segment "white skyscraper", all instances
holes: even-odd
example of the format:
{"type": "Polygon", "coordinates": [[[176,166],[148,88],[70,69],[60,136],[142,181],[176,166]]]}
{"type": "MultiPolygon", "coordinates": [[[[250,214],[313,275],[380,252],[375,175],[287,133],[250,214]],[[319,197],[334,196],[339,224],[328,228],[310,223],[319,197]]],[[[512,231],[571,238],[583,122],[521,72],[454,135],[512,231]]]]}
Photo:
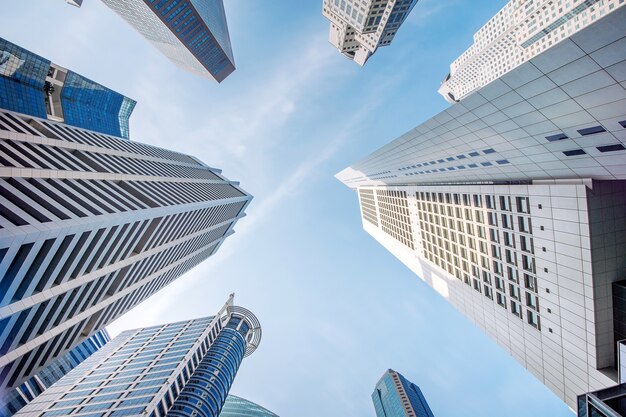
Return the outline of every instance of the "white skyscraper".
{"type": "Polygon", "coordinates": [[[233,230],[235,223],[241,218],[252,197],[239,188],[238,184],[223,177],[218,169],[212,168],[189,155],[0,109],[0,227],[0,396],[8,388],[17,386],[51,361],[60,356],[215,253],[233,230]]]}
{"type": "Polygon", "coordinates": [[[329,41],[334,46],[345,56],[363,66],[371,55],[376,51],[378,47],[390,44],[399,28],[415,5],[418,0],[323,0],[323,14],[331,23],[329,35],[329,41]]]}
{"type": "Polygon", "coordinates": [[[613,302],[616,285],[626,274],[626,114],[626,8],[615,9],[612,13],[498,78],[340,173],[336,177],[358,193],[364,229],[574,409],[578,395],[614,385],[617,380],[616,341],[621,340],[625,317],[613,302]]]}
{"type": "Polygon", "coordinates": [[[452,103],[461,99],[565,39],[585,28],[607,14],[626,4],[625,0],[511,0],[474,35],[474,43],[451,64],[449,74],[443,82],[439,91],[448,102],[452,103]]]}

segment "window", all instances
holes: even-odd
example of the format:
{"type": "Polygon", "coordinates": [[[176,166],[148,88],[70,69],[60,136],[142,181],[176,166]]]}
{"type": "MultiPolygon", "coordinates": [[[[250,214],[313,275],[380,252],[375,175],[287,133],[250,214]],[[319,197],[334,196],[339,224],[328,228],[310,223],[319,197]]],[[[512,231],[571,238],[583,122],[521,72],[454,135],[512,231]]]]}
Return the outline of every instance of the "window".
{"type": "Polygon", "coordinates": [[[584,150],[580,149],[575,149],[577,150],[564,151],[563,153],[567,156],[573,156],[586,154],[586,152],[584,150]]]}
{"type": "Polygon", "coordinates": [[[604,153],[605,152],[609,152],[618,151],[626,149],[623,145],[619,144],[614,144],[616,145],[611,145],[601,146],[597,147],[597,150],[604,153]]]}
{"type": "Polygon", "coordinates": [[[591,127],[578,130],[578,133],[583,136],[585,136],[599,133],[606,132],[606,130],[601,126],[593,126],[595,127],[591,127]]]}
{"type": "Polygon", "coordinates": [[[546,139],[551,142],[556,141],[567,139],[568,139],[568,136],[562,133],[561,133],[553,135],[547,136],[546,135],[546,139]]]}

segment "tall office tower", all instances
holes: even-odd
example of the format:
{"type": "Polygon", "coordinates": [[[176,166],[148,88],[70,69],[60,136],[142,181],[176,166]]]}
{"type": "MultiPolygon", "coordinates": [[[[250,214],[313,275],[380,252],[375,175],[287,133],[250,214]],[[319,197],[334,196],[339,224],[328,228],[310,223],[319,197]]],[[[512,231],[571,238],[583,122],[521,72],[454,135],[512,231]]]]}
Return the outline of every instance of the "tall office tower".
{"type": "Polygon", "coordinates": [[[9,417],[35,398],[57,381],[110,341],[110,337],[107,331],[103,329],[97,332],[89,338],[62,356],[53,361],[39,372],[2,398],[0,398],[0,417],[9,417]]]}
{"type": "Polygon", "coordinates": [[[564,2],[560,0],[511,0],[474,35],[474,43],[451,64],[449,73],[442,83],[439,92],[448,102],[453,103],[460,100],[546,50],[552,48],[560,42],[590,25],[625,4],[624,0],[577,0],[564,2]]]}
{"type": "Polygon", "coordinates": [[[418,0],[323,0],[323,14],[330,22],[329,42],[345,56],[361,66],[365,64],[371,55],[375,53],[378,47],[389,45],[402,24],[418,0]]]}
{"type": "Polygon", "coordinates": [[[227,398],[219,415],[221,417],[278,417],[277,415],[255,403],[234,395],[229,395],[227,398]]]}
{"type": "Polygon", "coordinates": [[[223,0],[192,0],[184,2],[177,0],[101,0],[122,17],[163,54],[181,68],[206,78],[221,82],[235,70],[234,60],[224,8],[223,0]]]}
{"type": "Polygon", "coordinates": [[[418,386],[407,380],[402,374],[390,369],[386,371],[378,382],[372,395],[372,399],[377,417],[433,417],[433,414],[426,400],[418,386]]]}
{"type": "Polygon", "coordinates": [[[124,416],[177,417],[218,417],[242,361],[258,347],[261,337],[261,327],[256,317],[247,309],[233,305],[233,295],[215,316],[170,324],[126,331],[122,333],[17,413],[15,417],[56,416],[67,416],[72,415],[109,417],[124,416]]]}
{"type": "Polygon", "coordinates": [[[16,387],[52,360],[60,356],[216,252],[224,240],[230,235],[252,197],[212,168],[191,156],[58,123],[6,111],[0,111],[0,268],[0,389],[16,387]]]}
{"type": "Polygon", "coordinates": [[[623,280],[626,273],[623,254],[626,250],[626,172],[624,163],[626,156],[626,8],[619,8],[595,23],[521,65],[338,174],[340,180],[358,192],[364,229],[476,324],[571,407],[575,408],[577,395],[616,384],[617,379],[615,347],[618,337],[613,319],[612,282],[623,280]]]}
{"type": "Polygon", "coordinates": [[[129,135],[129,118],[135,106],[135,101],[88,79],[74,72],[70,71],[0,37],[0,108],[54,121],[128,139],[129,135]]]}

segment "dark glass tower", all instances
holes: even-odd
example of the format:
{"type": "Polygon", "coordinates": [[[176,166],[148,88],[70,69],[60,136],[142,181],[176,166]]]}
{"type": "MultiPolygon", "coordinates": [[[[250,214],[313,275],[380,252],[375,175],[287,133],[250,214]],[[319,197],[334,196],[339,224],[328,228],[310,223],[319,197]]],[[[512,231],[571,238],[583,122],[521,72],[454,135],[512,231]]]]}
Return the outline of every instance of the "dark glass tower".
{"type": "Polygon", "coordinates": [[[1,396],[0,401],[0,417],[8,417],[12,415],[52,385],[110,341],[110,337],[107,331],[103,329],[92,336],[71,350],[63,356],[58,358],[51,363],[11,392],[1,396]]]}
{"type": "Polygon", "coordinates": [[[187,1],[171,0],[103,0],[103,2],[122,17],[160,51],[179,67],[205,77],[221,82],[235,70],[234,61],[223,2],[223,0],[191,0],[187,1]]]}
{"type": "Polygon", "coordinates": [[[372,396],[373,401],[377,417],[434,417],[425,398],[418,386],[409,381],[400,374],[393,370],[389,369],[383,375],[377,384],[372,396]]]}
{"type": "Polygon", "coordinates": [[[129,118],[135,106],[135,101],[82,76],[59,66],[44,58],[14,44],[0,37],[0,107],[9,110],[40,118],[63,122],[69,125],[128,139],[129,135],[129,118]]]}
{"type": "Polygon", "coordinates": [[[88,415],[92,417],[140,416],[161,417],[215,417],[219,415],[243,358],[251,354],[257,348],[261,338],[261,329],[257,318],[247,309],[233,305],[233,295],[215,316],[164,325],[126,331],[121,334],[17,413],[15,417],[52,416],[88,415]]]}

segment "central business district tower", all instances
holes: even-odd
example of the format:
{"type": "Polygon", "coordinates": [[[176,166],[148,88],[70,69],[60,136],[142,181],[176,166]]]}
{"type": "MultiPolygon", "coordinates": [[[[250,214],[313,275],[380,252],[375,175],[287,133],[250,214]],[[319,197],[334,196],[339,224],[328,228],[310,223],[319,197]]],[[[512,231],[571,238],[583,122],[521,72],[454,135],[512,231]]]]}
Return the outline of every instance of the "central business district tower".
{"type": "Polygon", "coordinates": [[[475,37],[475,44],[454,64],[440,91],[454,105],[336,175],[338,179],[357,192],[364,229],[501,346],[573,409],[579,395],[618,384],[619,341],[625,339],[626,233],[626,8],[621,0],[567,2],[511,0],[475,37]]]}
{"type": "MultiPolygon", "coordinates": [[[[234,305],[232,295],[216,316],[125,332],[110,342],[104,327],[211,256],[234,231],[252,197],[235,182],[192,156],[128,140],[128,119],[135,103],[118,93],[0,38],[0,347],[0,416],[83,416],[218,417],[241,362],[257,348],[261,335],[260,323],[250,311],[234,305]]],[[[241,401],[230,401],[229,409],[242,406],[241,401]]]]}

